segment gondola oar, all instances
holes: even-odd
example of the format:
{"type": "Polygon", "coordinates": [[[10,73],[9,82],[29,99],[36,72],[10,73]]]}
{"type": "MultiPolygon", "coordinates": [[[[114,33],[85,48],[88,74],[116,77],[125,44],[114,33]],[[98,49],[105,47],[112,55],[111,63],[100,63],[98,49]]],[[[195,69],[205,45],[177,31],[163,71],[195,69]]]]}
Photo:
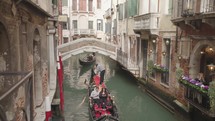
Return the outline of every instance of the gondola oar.
{"type": "MultiPolygon", "coordinates": [[[[84,97],[82,101],[77,107],[76,109],[78,109],[82,106],[86,99],[87,95],[85,96],[84,97]]],[[[87,87],[90,86],[86,83],[87,81],[87,79],[85,79],[84,83],[87,87]]]]}

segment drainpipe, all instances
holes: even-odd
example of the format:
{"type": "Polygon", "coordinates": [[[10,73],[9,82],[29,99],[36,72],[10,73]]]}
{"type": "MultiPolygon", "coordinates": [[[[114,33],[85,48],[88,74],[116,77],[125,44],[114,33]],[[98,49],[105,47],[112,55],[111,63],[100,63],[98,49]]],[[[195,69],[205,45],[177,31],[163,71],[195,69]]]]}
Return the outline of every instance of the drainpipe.
{"type": "Polygon", "coordinates": [[[109,14],[111,14],[110,21],[110,41],[112,41],[112,0],[111,0],[111,4],[110,9],[111,13],[109,14]]]}
{"type": "Polygon", "coordinates": [[[176,27],[176,38],[175,49],[175,53],[177,53],[178,49],[177,51],[178,47],[178,27],[176,27]]]}
{"type": "Polygon", "coordinates": [[[118,36],[117,38],[118,34],[118,15],[117,17],[119,8],[118,1],[119,0],[117,0],[117,4],[116,13],[116,34],[117,40],[118,42],[118,36]]]}

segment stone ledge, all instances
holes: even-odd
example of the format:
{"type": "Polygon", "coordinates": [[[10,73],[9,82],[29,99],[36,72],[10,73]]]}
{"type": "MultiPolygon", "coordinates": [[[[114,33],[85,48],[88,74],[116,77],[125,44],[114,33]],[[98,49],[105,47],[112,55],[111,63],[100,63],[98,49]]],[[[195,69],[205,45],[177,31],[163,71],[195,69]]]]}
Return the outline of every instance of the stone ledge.
{"type": "Polygon", "coordinates": [[[181,108],[188,113],[189,111],[189,109],[184,105],[177,100],[172,101],[181,108]]]}

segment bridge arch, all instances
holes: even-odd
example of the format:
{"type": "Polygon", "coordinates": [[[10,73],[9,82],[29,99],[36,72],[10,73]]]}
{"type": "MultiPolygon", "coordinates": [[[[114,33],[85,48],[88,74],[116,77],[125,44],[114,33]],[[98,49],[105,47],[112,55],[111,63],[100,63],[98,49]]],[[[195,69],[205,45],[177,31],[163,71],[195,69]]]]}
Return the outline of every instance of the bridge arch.
{"type": "Polygon", "coordinates": [[[116,45],[109,43],[93,38],[82,38],[75,40],[68,43],[63,44],[58,46],[58,50],[61,54],[62,55],[62,59],[65,60],[69,58],[73,55],[75,55],[86,52],[95,52],[103,55],[108,56],[113,59],[116,60],[117,56],[117,49],[116,45]]]}

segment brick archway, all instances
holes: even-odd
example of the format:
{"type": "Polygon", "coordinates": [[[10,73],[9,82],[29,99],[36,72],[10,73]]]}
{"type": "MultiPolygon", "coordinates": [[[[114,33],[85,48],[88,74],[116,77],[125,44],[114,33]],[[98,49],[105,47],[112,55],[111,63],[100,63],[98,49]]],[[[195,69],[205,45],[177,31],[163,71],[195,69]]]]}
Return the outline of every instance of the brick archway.
{"type": "Polygon", "coordinates": [[[201,67],[200,63],[202,55],[200,54],[203,48],[207,47],[208,46],[212,46],[210,47],[215,48],[215,46],[211,41],[207,40],[202,40],[198,42],[193,49],[193,51],[191,53],[189,65],[190,69],[189,67],[189,74],[191,78],[196,78],[198,75],[200,71],[200,65],[201,67]]]}

